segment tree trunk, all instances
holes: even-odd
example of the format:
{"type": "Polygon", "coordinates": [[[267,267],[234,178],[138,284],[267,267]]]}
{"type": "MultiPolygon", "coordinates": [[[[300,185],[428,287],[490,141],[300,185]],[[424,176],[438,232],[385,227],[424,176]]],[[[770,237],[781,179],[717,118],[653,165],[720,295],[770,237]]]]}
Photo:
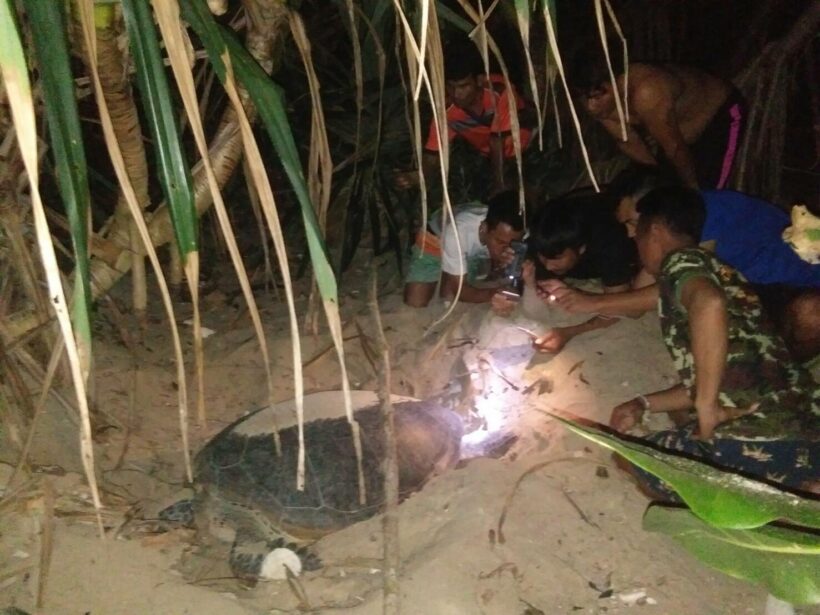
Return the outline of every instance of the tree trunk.
{"type": "MultiPolygon", "coordinates": [[[[115,134],[120,145],[128,176],[132,184],[140,207],[144,210],[149,203],[148,169],[142,131],[128,73],[124,68],[124,59],[118,45],[118,35],[112,18],[106,26],[96,28],[97,44],[97,64],[104,97],[109,108],[115,134]]],[[[142,255],[141,241],[131,222],[131,216],[124,196],[121,191],[115,209],[114,220],[107,238],[121,249],[130,248],[138,257],[132,259],[133,308],[142,313],[146,308],[147,299],[145,288],[145,259],[142,255]]]]}
{"type": "Polygon", "coordinates": [[[805,44],[815,36],[820,25],[820,0],[811,0],[804,12],[795,21],[786,35],[777,41],[766,46],[760,54],[733,78],[734,82],[745,94],[750,87],[750,83],[755,76],[761,73],[765,75],[769,73],[775,64],[782,63],[802,49],[805,44]]]}
{"type": "Polygon", "coordinates": [[[795,58],[800,50],[810,44],[820,25],[820,0],[812,0],[793,24],[784,37],[766,46],[754,61],[734,78],[734,82],[746,97],[749,107],[743,143],[739,152],[732,184],[733,189],[759,194],[773,201],[778,200],[782,171],[787,105],[787,84],[791,81],[795,66],[795,58]]]}
{"type": "Polygon", "coordinates": [[[798,17],[795,23],[786,36],[781,39],[781,53],[785,56],[790,56],[798,52],[807,41],[815,37],[820,23],[820,0],[812,0],[802,15],[798,17]]]}
{"type": "MultiPolygon", "coordinates": [[[[278,45],[282,45],[288,30],[288,8],[285,0],[243,0],[248,18],[248,31],[246,45],[253,57],[267,70],[273,70],[277,57],[278,45]]],[[[223,115],[218,129],[210,144],[209,155],[218,184],[223,187],[237,167],[242,151],[242,143],[235,114],[229,107],[223,115]]],[[[93,298],[98,298],[105,293],[130,270],[132,258],[127,244],[118,243],[105,259],[92,257],[90,267],[93,298]]],[[[173,229],[167,205],[163,204],[148,219],[149,232],[154,246],[158,247],[172,241],[173,229]]],[[[212,205],[212,199],[202,163],[198,162],[192,169],[196,210],[200,216],[212,205]]],[[[7,324],[10,335],[16,338],[40,324],[42,320],[29,310],[12,316],[7,324]]],[[[130,218],[114,216],[107,231],[107,237],[127,236],[130,218]]],[[[256,113],[251,109],[246,96],[241,96],[251,120],[256,113]]]]}

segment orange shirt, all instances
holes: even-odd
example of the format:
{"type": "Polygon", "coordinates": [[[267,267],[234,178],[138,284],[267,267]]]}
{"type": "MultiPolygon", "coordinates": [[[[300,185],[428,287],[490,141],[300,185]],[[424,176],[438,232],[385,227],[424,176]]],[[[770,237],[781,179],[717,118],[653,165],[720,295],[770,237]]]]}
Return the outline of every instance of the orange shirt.
{"type": "MultiPolygon", "coordinates": [[[[490,135],[505,136],[503,150],[504,158],[514,158],[514,147],[511,135],[511,125],[507,90],[504,86],[503,76],[490,74],[490,88],[484,88],[482,96],[482,112],[478,115],[474,115],[453,104],[447,108],[448,135],[451,142],[456,136],[464,139],[484,156],[490,156],[490,135]]],[[[431,121],[427,142],[425,146],[426,150],[438,152],[439,144],[435,123],[431,121]]],[[[531,130],[521,126],[520,134],[522,151],[528,145],[531,135],[531,130]]],[[[512,88],[516,107],[519,112],[526,107],[525,101],[512,88]]]]}

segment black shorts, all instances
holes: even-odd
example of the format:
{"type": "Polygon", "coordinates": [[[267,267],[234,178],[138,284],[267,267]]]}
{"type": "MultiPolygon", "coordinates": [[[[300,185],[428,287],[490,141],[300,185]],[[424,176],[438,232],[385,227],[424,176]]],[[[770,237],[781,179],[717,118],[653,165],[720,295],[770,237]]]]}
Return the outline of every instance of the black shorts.
{"type": "Polygon", "coordinates": [[[695,143],[690,146],[700,188],[705,190],[710,189],[725,189],[740,148],[741,142],[747,121],[745,101],[739,91],[733,88],[726,100],[707,125],[695,143]]]}

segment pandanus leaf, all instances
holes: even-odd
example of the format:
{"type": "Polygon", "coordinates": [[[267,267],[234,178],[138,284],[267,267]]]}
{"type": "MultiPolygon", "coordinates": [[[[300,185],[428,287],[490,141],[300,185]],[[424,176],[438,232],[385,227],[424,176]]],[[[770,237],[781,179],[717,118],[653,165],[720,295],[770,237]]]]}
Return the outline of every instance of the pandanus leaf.
{"type": "MultiPolygon", "coordinates": [[[[223,55],[229,58],[233,76],[249,95],[264,125],[299,202],[312,265],[333,341],[339,360],[346,413],[354,435],[354,443],[359,471],[359,493],[361,502],[365,501],[365,494],[360,439],[358,433],[358,424],[353,420],[352,405],[344,355],[341,320],[339,316],[337,286],[317,217],[303,172],[299,154],[291,129],[282,91],[271,79],[231,32],[218,25],[202,3],[195,0],[179,0],[184,19],[190,24],[204,45],[214,70],[222,83],[232,87],[223,55]]],[[[300,461],[297,485],[301,489],[303,449],[300,442],[300,461]]]]}
{"type": "Polygon", "coordinates": [[[283,91],[271,79],[240,43],[233,34],[216,23],[204,4],[193,0],[180,0],[183,17],[192,27],[204,45],[209,58],[220,80],[225,83],[226,70],[220,56],[225,48],[229,52],[232,66],[236,79],[248,92],[263,123],[298,199],[300,206],[313,267],[322,298],[326,302],[337,304],[337,289],[336,280],[329,261],[314,208],[311,202],[298,151],[293,136],[286,111],[283,91]]]}
{"type": "Polygon", "coordinates": [[[24,4],[32,36],[57,174],[59,190],[68,217],[75,262],[75,285],[73,297],[72,316],[84,377],[88,375],[91,351],[90,311],[91,307],[88,242],[88,220],[90,201],[86,161],[75,95],[65,28],[64,3],[25,0],[24,4]]]}
{"type": "Polygon", "coordinates": [[[185,262],[187,254],[198,250],[197,232],[198,222],[195,207],[189,166],[182,149],[177,126],[176,106],[171,96],[159,46],[159,36],[155,28],[148,0],[122,0],[122,8],[132,53],[136,67],[137,79],[155,148],[164,196],[168,202],[178,247],[185,262]]]}
{"type": "Polygon", "coordinates": [[[638,467],[658,477],[670,485],[699,518],[719,528],[746,529],[758,527],[777,520],[787,520],[797,525],[816,529],[820,528],[820,501],[812,501],[781,490],[768,484],[685,457],[622,438],[587,425],[582,425],[552,413],[553,417],[575,433],[616,452],[638,467]]]}
{"type": "Polygon", "coordinates": [[[82,372],[81,361],[67,307],[60,274],[39,188],[39,165],[35,110],[26,62],[11,0],[0,0],[0,70],[14,126],[16,139],[29,184],[32,204],[32,213],[38,246],[46,279],[51,306],[55,313],[64,341],[77,400],[81,429],[81,456],[96,513],[98,531],[102,537],[104,531],[101,514],[101,502],[95,472],[90,416],[86,395],[85,378],[82,372]]]}
{"type": "Polygon", "coordinates": [[[718,528],[708,524],[686,509],[654,505],[649,508],[644,517],[643,526],[645,530],[668,535],[703,562],[730,576],[763,585],[769,593],[786,602],[796,605],[807,605],[820,603],[820,539],[817,535],[795,527],[770,525],[746,530],[718,528]]]}

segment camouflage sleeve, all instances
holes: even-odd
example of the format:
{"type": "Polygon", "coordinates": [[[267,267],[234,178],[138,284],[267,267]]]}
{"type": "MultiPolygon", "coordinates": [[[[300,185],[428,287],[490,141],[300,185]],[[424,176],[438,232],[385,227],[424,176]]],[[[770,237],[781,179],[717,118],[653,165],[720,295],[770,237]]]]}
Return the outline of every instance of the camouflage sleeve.
{"type": "Polygon", "coordinates": [[[704,277],[714,283],[718,288],[722,288],[720,281],[714,270],[710,257],[701,249],[688,249],[676,252],[669,256],[663,264],[661,275],[666,278],[668,284],[674,294],[675,299],[679,305],[682,290],[687,281],[696,277],[704,277]]]}

